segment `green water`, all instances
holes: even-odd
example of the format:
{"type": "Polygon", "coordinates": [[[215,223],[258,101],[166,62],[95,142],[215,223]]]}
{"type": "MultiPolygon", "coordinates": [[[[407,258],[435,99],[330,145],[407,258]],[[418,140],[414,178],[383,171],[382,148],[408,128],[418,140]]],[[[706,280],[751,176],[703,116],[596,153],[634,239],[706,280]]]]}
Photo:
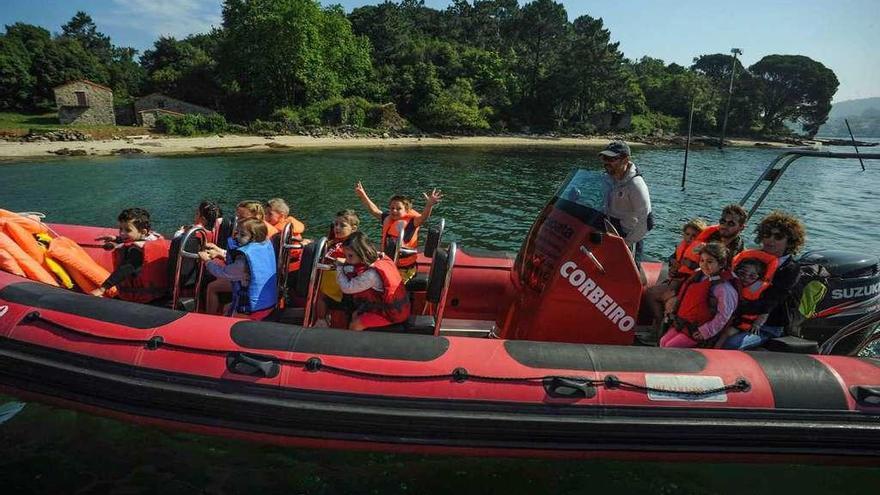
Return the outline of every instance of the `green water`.
{"type": "MultiPolygon", "coordinates": [[[[304,450],[260,445],[146,428],[32,403],[21,413],[0,427],[0,485],[5,493],[292,493],[326,494],[347,493],[695,493],[852,493],[877,486],[880,469],[863,468],[692,463],[684,464],[608,461],[560,461],[434,457],[304,450]]],[[[516,251],[536,214],[573,167],[599,168],[594,152],[547,149],[488,150],[439,148],[411,150],[352,150],[162,158],[59,159],[0,164],[0,207],[12,210],[35,210],[47,213],[49,221],[113,226],[119,209],[141,205],[152,212],[157,229],[166,233],[191,220],[193,207],[201,197],[216,199],[228,207],[243,199],[286,198],[314,236],[324,235],[335,210],[359,206],[352,187],[359,178],[380,206],[395,192],[416,196],[437,186],[447,196],[434,213],[447,219],[448,236],[465,247],[516,251]]],[[[764,210],[781,207],[802,217],[808,228],[808,249],[826,247],[880,254],[880,221],[875,193],[880,187],[880,162],[867,162],[868,171],[862,172],[857,162],[801,159],[771,195],[764,210]]],[[[674,247],[681,222],[696,215],[715,220],[722,205],[740,200],[745,190],[778,152],[766,150],[736,149],[691,153],[687,191],[680,192],[681,150],[636,150],[636,160],[649,184],[659,225],[646,240],[646,252],[655,258],[665,257],[674,247]]],[[[364,211],[362,218],[369,232],[377,233],[377,227],[364,211]]]]}

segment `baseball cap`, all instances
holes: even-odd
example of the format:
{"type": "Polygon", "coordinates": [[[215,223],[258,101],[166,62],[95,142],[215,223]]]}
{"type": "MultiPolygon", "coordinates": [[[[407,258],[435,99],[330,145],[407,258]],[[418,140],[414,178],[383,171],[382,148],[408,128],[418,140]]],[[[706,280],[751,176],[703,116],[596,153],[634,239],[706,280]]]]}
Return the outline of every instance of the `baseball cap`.
{"type": "Polygon", "coordinates": [[[627,143],[621,140],[613,140],[607,145],[604,150],[599,153],[599,155],[610,157],[616,157],[620,155],[625,155],[630,156],[631,154],[630,148],[627,143]]]}

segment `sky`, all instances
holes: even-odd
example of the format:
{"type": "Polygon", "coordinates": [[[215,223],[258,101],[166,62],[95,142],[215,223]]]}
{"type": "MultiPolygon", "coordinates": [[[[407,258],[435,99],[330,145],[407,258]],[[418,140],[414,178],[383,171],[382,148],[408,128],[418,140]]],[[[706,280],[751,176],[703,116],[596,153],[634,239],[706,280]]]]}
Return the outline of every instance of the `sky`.
{"type": "MultiPolygon", "coordinates": [[[[742,49],[741,61],[747,67],[768,54],[795,54],[809,56],[835,71],[840,83],[834,102],[880,95],[880,0],[743,0],[720,2],[697,0],[562,0],[571,21],[584,14],[602,19],[626,57],[636,59],[646,55],[687,66],[700,54],[727,53],[734,47],[742,49]]],[[[110,36],[116,45],[133,47],[142,51],[149,48],[161,34],[180,38],[193,33],[205,32],[221,23],[221,0],[0,0],[0,24],[5,25],[20,22],[39,25],[55,33],[80,9],[92,16],[100,31],[110,36]]],[[[348,12],[359,6],[380,3],[376,0],[322,1],[326,5],[339,3],[348,12]]],[[[449,0],[425,0],[427,6],[441,10],[450,4],[449,0]]]]}

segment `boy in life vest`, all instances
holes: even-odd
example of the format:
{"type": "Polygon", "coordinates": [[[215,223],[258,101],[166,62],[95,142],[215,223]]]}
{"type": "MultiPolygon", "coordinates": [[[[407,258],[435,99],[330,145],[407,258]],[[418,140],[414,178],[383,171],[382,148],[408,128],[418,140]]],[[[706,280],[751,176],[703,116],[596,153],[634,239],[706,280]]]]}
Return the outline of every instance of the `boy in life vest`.
{"type": "MultiPolygon", "coordinates": [[[[331,327],[338,328],[347,327],[348,320],[344,310],[329,312],[330,321],[326,323],[325,319],[328,315],[328,307],[340,307],[343,302],[343,294],[337,282],[335,272],[331,273],[327,272],[322,276],[320,286],[321,297],[317,300],[316,309],[317,321],[315,326],[321,326],[325,323],[331,327]]],[[[342,245],[344,241],[348,239],[350,235],[358,230],[360,221],[358,215],[351,209],[337,211],[332,225],[327,245],[326,261],[332,264],[344,263],[345,257],[342,245]]]]}
{"type": "MultiPolygon", "coordinates": [[[[768,264],[757,257],[745,257],[734,262],[734,272],[739,282],[739,303],[756,299],[767,288],[767,280],[773,276],[768,274],[768,264]]],[[[766,323],[769,313],[754,315],[744,315],[738,310],[734,316],[729,327],[725,328],[715,346],[717,348],[721,348],[728,337],[736,334],[741,331],[756,333],[766,323]]],[[[743,251],[740,256],[745,255],[758,250],[743,251]]]]}
{"type": "Polygon", "coordinates": [[[168,243],[154,244],[152,242],[162,239],[161,235],[151,230],[151,219],[148,211],[141,208],[127,208],[118,215],[119,236],[102,236],[95,240],[106,242],[114,248],[114,270],[101,286],[91,291],[91,295],[102,297],[105,292],[114,286],[118,287],[120,299],[136,302],[149,302],[164,296],[168,287],[165,266],[159,266],[158,259],[167,258],[168,243]]]}
{"type": "MultiPolygon", "coordinates": [[[[231,282],[233,299],[224,312],[228,316],[243,314],[254,320],[262,320],[273,310],[278,301],[276,282],[276,261],[274,249],[267,237],[267,227],[261,220],[249,219],[237,224],[228,250],[209,249],[199,252],[199,257],[207,263],[206,268],[216,279],[231,282]],[[216,258],[226,259],[224,263],[216,258]]],[[[216,312],[219,306],[219,300],[208,300],[208,312],[216,312]]]]}
{"type": "Polygon", "coordinates": [[[671,328],[660,338],[660,346],[686,348],[709,344],[723,329],[737,307],[738,292],[731,282],[733,276],[724,268],[727,263],[728,251],[722,244],[713,242],[703,246],[700,251],[699,270],[682,284],[677,296],[666,303],[671,328]]]}
{"type": "Polygon", "coordinates": [[[337,281],[343,293],[351,295],[355,306],[355,310],[348,328],[352,330],[363,330],[369,328],[382,327],[407,321],[410,311],[409,298],[397,268],[391,260],[382,253],[378,253],[362,232],[353,232],[342,245],[346,263],[337,265],[337,281]]]}
{"type": "Polygon", "coordinates": [[[665,305],[667,301],[675,296],[684,280],[694,273],[694,271],[682,265],[685,254],[693,241],[707,226],[703,219],[697,218],[689,221],[682,226],[682,238],[675,250],[668,259],[668,275],[666,279],[647,289],[644,294],[644,300],[653,315],[655,323],[655,331],[659,333],[662,324],[665,305]]]}
{"type": "MultiPolygon", "coordinates": [[[[412,209],[412,200],[408,197],[401,195],[393,195],[389,201],[389,208],[386,212],[378,208],[375,203],[370,200],[362,184],[359,180],[355,186],[355,192],[362,203],[368,210],[372,216],[379,220],[382,226],[381,251],[387,254],[391,251],[388,241],[393,238],[404,248],[416,250],[418,246],[419,227],[430,217],[433,207],[443,198],[439,189],[433,189],[430,194],[423,193],[426,203],[424,210],[420,213],[412,209]],[[401,225],[403,228],[403,239],[398,239],[401,225]]],[[[401,254],[397,261],[397,266],[405,283],[413,277],[416,273],[417,254],[405,255],[401,254]]]]}

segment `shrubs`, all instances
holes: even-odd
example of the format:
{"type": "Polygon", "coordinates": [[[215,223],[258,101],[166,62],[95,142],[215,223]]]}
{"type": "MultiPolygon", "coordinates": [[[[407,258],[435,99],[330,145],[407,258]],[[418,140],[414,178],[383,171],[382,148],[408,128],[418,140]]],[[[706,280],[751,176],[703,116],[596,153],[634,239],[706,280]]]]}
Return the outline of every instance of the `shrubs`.
{"type": "Polygon", "coordinates": [[[677,133],[681,128],[683,119],[666,115],[661,113],[650,113],[632,116],[632,133],[639,135],[668,134],[677,133]]]}
{"type": "Polygon", "coordinates": [[[161,115],[157,118],[155,129],[160,132],[167,134],[186,136],[191,136],[199,134],[213,134],[226,132],[228,126],[224,116],[217,114],[204,115],[198,114],[188,114],[183,116],[161,115]]]}

